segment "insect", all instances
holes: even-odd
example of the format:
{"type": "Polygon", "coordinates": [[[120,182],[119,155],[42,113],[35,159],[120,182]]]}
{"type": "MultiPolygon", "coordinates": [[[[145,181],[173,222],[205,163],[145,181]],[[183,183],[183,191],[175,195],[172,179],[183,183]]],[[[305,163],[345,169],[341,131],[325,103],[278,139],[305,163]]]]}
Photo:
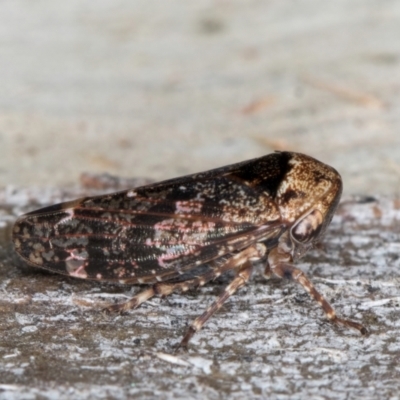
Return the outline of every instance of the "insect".
{"type": "Polygon", "coordinates": [[[110,311],[122,312],[135,308],[155,295],[166,296],[175,291],[183,291],[203,285],[229,270],[234,270],[235,276],[219,296],[190,326],[179,345],[185,347],[191,338],[230,296],[250,280],[254,263],[264,262],[266,275],[273,274],[281,278],[290,278],[299,283],[321,306],[330,322],[354,328],[366,335],[367,329],[359,323],[339,317],[302,271],[295,267],[294,262],[304,255],[320,238],[329,224],[338,205],[342,190],[341,177],[335,169],[303,154],[288,152],[276,152],[266,156],[196,174],[186,176],[111,194],[84,198],[51,206],[23,215],[17,220],[13,229],[13,241],[17,252],[28,264],[55,272],[79,278],[127,284],[149,284],[147,288],[125,303],[109,306],[110,311]]]}

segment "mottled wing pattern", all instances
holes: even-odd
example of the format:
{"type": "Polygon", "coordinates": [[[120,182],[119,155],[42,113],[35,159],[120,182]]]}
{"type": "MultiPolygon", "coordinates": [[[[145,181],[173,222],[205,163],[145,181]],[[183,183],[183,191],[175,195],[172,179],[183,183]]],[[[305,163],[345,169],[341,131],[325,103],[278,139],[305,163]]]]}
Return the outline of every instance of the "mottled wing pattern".
{"type": "Polygon", "coordinates": [[[35,266],[81,278],[102,280],[146,283],[174,278],[191,268],[240,250],[257,241],[276,241],[284,228],[274,198],[278,187],[287,168],[289,153],[276,153],[261,158],[205,172],[113,194],[82,199],[51,206],[22,216],[15,225],[13,235],[16,250],[27,262],[35,266]]]}

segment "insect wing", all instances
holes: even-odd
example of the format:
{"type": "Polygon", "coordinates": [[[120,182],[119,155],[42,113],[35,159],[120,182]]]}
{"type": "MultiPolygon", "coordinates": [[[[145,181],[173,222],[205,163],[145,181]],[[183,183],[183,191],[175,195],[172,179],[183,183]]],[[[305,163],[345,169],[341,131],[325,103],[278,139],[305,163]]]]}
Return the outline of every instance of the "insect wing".
{"type": "Polygon", "coordinates": [[[271,191],[279,182],[278,167],[268,173],[272,160],[264,160],[278,155],[274,154],[265,157],[199,174],[192,175],[109,195],[85,198],[48,207],[22,216],[14,226],[13,237],[16,250],[27,262],[35,266],[81,278],[102,280],[146,283],[173,278],[191,268],[244,248],[257,241],[276,240],[284,229],[271,191]]]}

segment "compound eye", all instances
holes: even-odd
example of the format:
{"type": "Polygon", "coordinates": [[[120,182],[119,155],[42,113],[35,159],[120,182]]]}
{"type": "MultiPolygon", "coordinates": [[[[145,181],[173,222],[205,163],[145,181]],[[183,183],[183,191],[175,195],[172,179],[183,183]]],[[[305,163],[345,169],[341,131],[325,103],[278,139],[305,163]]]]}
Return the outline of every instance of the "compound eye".
{"type": "Polygon", "coordinates": [[[316,238],[319,234],[322,226],[323,218],[322,213],[318,210],[314,210],[308,214],[295,225],[291,228],[291,234],[292,238],[296,240],[297,242],[305,244],[316,238]]]}

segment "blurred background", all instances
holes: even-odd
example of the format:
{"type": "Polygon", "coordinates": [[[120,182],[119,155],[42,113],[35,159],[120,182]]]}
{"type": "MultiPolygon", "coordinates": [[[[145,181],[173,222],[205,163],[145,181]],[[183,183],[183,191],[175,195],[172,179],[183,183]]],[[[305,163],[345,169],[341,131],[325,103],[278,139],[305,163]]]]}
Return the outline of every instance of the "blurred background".
{"type": "Polygon", "coordinates": [[[307,153],[337,168],[343,175],[346,193],[379,194],[398,194],[400,187],[400,2],[392,0],[337,0],[333,2],[267,0],[171,1],[129,0],[70,0],[66,2],[16,0],[0,2],[0,186],[52,186],[76,183],[83,172],[105,172],[126,177],[167,178],[208,169],[285,149],[307,153]]]}

